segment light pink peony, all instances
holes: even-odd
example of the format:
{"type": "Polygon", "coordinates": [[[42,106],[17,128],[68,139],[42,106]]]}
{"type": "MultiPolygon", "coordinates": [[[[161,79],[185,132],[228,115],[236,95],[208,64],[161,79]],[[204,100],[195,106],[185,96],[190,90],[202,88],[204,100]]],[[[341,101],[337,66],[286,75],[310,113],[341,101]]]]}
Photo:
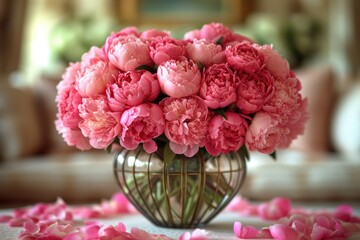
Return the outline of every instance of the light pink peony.
{"type": "Polygon", "coordinates": [[[232,34],[233,34],[232,30],[228,28],[221,23],[212,23],[208,24],[205,24],[200,30],[200,34],[201,38],[205,39],[211,42],[215,43],[221,40],[221,44],[225,44],[230,41],[232,40],[232,34]]]}
{"type": "Polygon", "coordinates": [[[238,85],[236,91],[237,95],[236,104],[241,111],[246,114],[258,112],[260,110],[261,110],[265,103],[273,96],[275,87],[274,84],[274,78],[268,70],[263,69],[263,70],[257,72],[252,74],[239,74],[239,80],[238,85]]]}
{"type": "Polygon", "coordinates": [[[246,36],[240,34],[234,33],[232,33],[231,37],[229,39],[226,43],[223,44],[224,47],[231,46],[233,46],[239,43],[245,42],[254,43],[255,43],[254,41],[246,36]]]}
{"type": "Polygon", "coordinates": [[[256,114],[251,123],[246,134],[246,144],[247,148],[251,151],[258,151],[262,153],[269,154],[273,153],[275,149],[278,145],[281,139],[282,135],[282,130],[279,126],[279,122],[270,115],[264,112],[260,112],[256,114]]]}
{"type": "Polygon", "coordinates": [[[177,97],[177,98],[189,96],[195,94],[197,94],[200,88],[201,76],[200,71],[198,67],[194,62],[190,60],[178,61],[172,60],[170,60],[159,66],[157,71],[157,75],[160,85],[162,91],[166,94],[172,97],[177,97]]]}
{"type": "Polygon", "coordinates": [[[116,82],[107,86],[106,93],[111,110],[114,111],[121,112],[130,107],[138,105],[144,102],[148,102],[155,100],[158,96],[160,92],[160,87],[156,75],[144,70],[138,71],[129,71],[124,73],[120,73],[117,78],[116,82]]]}
{"type": "Polygon", "coordinates": [[[184,40],[189,41],[191,41],[195,39],[201,39],[201,34],[200,30],[196,29],[185,33],[184,36],[184,40]]]}
{"type": "Polygon", "coordinates": [[[222,108],[227,106],[232,103],[236,102],[236,77],[233,71],[229,68],[228,64],[222,63],[224,64],[215,64],[205,69],[202,75],[202,79],[201,86],[199,94],[204,100],[208,107],[213,109],[222,108]]]}
{"type": "Polygon", "coordinates": [[[98,149],[102,149],[108,147],[121,132],[121,128],[120,121],[121,113],[115,112],[110,111],[107,101],[106,97],[102,95],[98,95],[97,97],[91,98],[83,98],[82,104],[79,105],[79,113],[82,120],[79,124],[79,126],[84,136],[89,138],[91,146],[98,149]]]}
{"type": "Polygon", "coordinates": [[[148,44],[144,42],[139,38],[137,38],[132,35],[124,37],[125,36],[120,36],[112,40],[111,44],[110,44],[107,52],[109,61],[115,66],[119,69],[123,71],[135,70],[138,66],[144,65],[153,66],[153,62],[150,56],[149,51],[148,44]]]}
{"type": "Polygon", "coordinates": [[[81,95],[81,96],[86,97],[92,97],[98,94],[105,94],[107,84],[114,82],[120,70],[117,69],[107,61],[100,60],[95,63],[91,65],[81,67],[83,68],[80,75],[77,79],[77,89],[81,95]]]}
{"type": "Polygon", "coordinates": [[[195,62],[195,63],[199,63],[199,62],[205,66],[216,63],[224,63],[226,62],[226,58],[225,54],[222,50],[222,47],[211,42],[207,41],[204,39],[198,40],[196,39],[186,45],[186,50],[189,58],[195,62]]]}
{"type": "Polygon", "coordinates": [[[56,98],[61,98],[70,88],[74,87],[75,83],[76,83],[77,79],[80,75],[81,67],[81,63],[79,62],[75,62],[77,63],[70,63],[69,65],[62,76],[62,80],[57,84],[57,94],[56,98]]]}
{"type": "Polygon", "coordinates": [[[251,43],[247,42],[242,42],[233,46],[228,46],[225,51],[228,62],[233,69],[242,72],[253,73],[263,68],[265,64],[265,57],[263,53],[257,50],[251,43]]]}
{"type": "Polygon", "coordinates": [[[150,55],[153,60],[155,64],[160,65],[167,61],[172,59],[175,60],[185,60],[185,47],[184,43],[180,40],[178,40],[168,37],[159,37],[152,39],[152,40],[149,46],[150,51],[150,55]]]}
{"type": "Polygon", "coordinates": [[[266,62],[265,67],[277,78],[285,79],[289,76],[290,72],[290,69],[288,61],[280,56],[274,49],[273,51],[272,45],[265,45],[257,48],[259,51],[263,53],[266,59],[266,62]]]}
{"type": "Polygon", "coordinates": [[[155,29],[150,29],[141,33],[140,38],[142,38],[148,40],[153,40],[154,38],[161,37],[170,37],[170,32],[168,31],[162,31],[155,29]]]}
{"type": "Polygon", "coordinates": [[[139,143],[143,143],[144,150],[149,153],[155,152],[157,149],[157,145],[153,139],[161,135],[164,131],[165,126],[165,122],[163,112],[161,108],[157,104],[147,103],[142,104],[131,108],[127,110],[122,114],[120,122],[122,126],[122,131],[120,139],[120,144],[127,149],[132,150],[138,147],[139,143]]]}
{"type": "Polygon", "coordinates": [[[62,136],[65,142],[70,146],[74,146],[81,150],[89,150],[93,147],[89,144],[89,139],[84,136],[81,131],[79,127],[72,128],[64,126],[64,122],[60,119],[55,120],[55,125],[57,130],[62,136]]]}
{"type": "Polygon", "coordinates": [[[228,153],[232,151],[238,151],[243,145],[245,141],[245,137],[248,126],[247,122],[240,114],[232,112],[226,112],[225,114],[226,118],[219,115],[215,115],[211,120],[209,124],[208,133],[206,140],[205,147],[208,152],[212,155],[216,156],[222,153],[228,153]]]}
{"type": "Polygon", "coordinates": [[[208,108],[202,99],[196,96],[188,96],[190,97],[176,98],[171,97],[163,99],[160,103],[164,113],[165,119],[165,134],[170,142],[170,147],[175,154],[183,154],[186,156],[191,157],[197,153],[199,146],[203,146],[208,129],[208,108]]]}
{"type": "Polygon", "coordinates": [[[136,38],[140,37],[141,34],[137,27],[132,26],[124,28],[120,31],[111,33],[111,35],[107,37],[107,38],[103,47],[106,55],[108,54],[110,46],[115,39],[117,39],[117,40],[122,37],[125,38],[128,36],[132,36],[136,38]]]}
{"type": "Polygon", "coordinates": [[[94,46],[92,47],[91,47],[89,51],[83,54],[81,60],[81,65],[84,67],[95,64],[100,61],[108,62],[107,56],[103,48],[99,48],[94,46]]]}

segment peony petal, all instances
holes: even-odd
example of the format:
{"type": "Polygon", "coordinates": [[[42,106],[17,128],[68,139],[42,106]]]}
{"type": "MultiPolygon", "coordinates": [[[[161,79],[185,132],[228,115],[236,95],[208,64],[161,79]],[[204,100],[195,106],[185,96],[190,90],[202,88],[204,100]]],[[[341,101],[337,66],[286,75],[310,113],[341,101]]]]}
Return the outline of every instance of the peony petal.
{"type": "Polygon", "coordinates": [[[273,238],[279,240],[290,240],[288,239],[294,240],[298,239],[301,237],[301,233],[298,232],[289,226],[282,224],[276,224],[274,225],[269,227],[270,232],[273,238]]]}

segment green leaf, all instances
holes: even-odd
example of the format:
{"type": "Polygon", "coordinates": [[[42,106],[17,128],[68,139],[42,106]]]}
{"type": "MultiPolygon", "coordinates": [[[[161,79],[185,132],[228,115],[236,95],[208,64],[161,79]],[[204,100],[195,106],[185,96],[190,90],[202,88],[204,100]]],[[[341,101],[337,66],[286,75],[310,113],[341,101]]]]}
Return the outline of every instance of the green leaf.
{"type": "Polygon", "coordinates": [[[138,66],[135,70],[144,70],[148,71],[152,73],[156,73],[156,68],[151,67],[147,65],[140,65],[142,66],[138,66]]]}
{"type": "Polygon", "coordinates": [[[245,160],[250,160],[250,156],[248,150],[244,144],[238,151],[239,154],[243,156],[244,156],[245,160]]]}
{"type": "Polygon", "coordinates": [[[276,151],[274,150],[275,151],[268,155],[270,156],[274,159],[272,160],[276,160],[276,151]]]}
{"type": "Polygon", "coordinates": [[[120,144],[119,138],[115,138],[113,142],[105,149],[108,154],[110,154],[112,151],[112,145],[115,144],[120,144]]]}
{"type": "Polygon", "coordinates": [[[198,60],[197,65],[201,72],[203,71],[204,66],[202,62],[200,60],[199,62],[198,60]]]}
{"type": "Polygon", "coordinates": [[[165,164],[169,164],[174,158],[176,154],[172,151],[169,145],[169,144],[168,142],[165,146],[164,151],[164,162],[165,164]]]}
{"type": "Polygon", "coordinates": [[[223,108],[219,108],[214,110],[217,115],[220,115],[227,120],[226,113],[225,115],[225,110],[223,108]]]}
{"type": "Polygon", "coordinates": [[[223,36],[219,37],[219,38],[216,42],[217,45],[220,45],[223,41],[223,36]]]}

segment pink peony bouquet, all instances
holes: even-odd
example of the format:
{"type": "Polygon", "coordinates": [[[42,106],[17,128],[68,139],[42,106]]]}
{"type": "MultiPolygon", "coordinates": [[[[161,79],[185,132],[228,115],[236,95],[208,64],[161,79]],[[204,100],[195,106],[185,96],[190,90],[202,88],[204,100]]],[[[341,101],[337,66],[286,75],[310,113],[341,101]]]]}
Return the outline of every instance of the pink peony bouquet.
{"type": "Polygon", "coordinates": [[[267,154],[273,154],[277,148],[286,148],[298,135],[303,133],[305,123],[308,117],[306,110],[307,102],[300,93],[301,85],[299,80],[290,69],[287,61],[283,58],[269,45],[258,45],[249,38],[235,33],[221,23],[209,23],[199,29],[187,32],[182,40],[174,39],[169,32],[153,29],[140,32],[136,27],[129,27],[111,34],[101,48],[93,47],[83,55],[81,61],[70,64],[57,87],[58,91],[56,99],[58,110],[56,125],[58,131],[69,145],[85,150],[93,148],[100,149],[111,149],[115,144],[132,151],[141,145],[148,154],[157,151],[159,144],[166,144],[174,154],[183,154],[188,157],[195,155],[201,149],[214,156],[222,153],[256,151],[267,154]]]}

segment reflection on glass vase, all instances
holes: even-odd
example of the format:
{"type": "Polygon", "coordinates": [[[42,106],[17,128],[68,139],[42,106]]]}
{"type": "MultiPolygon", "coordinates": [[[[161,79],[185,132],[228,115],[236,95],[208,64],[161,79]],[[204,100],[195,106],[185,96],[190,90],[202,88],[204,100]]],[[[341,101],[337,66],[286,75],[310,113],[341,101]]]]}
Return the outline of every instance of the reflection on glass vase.
{"type": "Polygon", "coordinates": [[[115,177],[121,189],[128,199],[137,209],[142,214],[155,225],[172,228],[191,228],[204,226],[212,220],[217,214],[221,212],[231,200],[239,191],[244,181],[246,174],[246,163],[244,157],[236,153],[222,154],[216,157],[210,155],[204,151],[199,151],[194,157],[187,157],[183,155],[175,155],[174,159],[168,162],[164,161],[163,154],[163,148],[159,148],[157,152],[149,154],[140,147],[135,150],[130,150],[123,149],[116,154],[114,160],[114,169],[115,177]]]}

